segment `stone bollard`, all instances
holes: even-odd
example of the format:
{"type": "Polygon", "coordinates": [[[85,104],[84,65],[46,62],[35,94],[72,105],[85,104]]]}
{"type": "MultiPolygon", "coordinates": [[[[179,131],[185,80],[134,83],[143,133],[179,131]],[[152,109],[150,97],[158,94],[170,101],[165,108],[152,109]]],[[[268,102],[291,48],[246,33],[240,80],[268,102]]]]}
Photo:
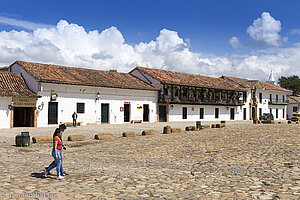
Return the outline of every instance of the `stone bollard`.
{"type": "Polygon", "coordinates": [[[85,140],[85,136],[83,135],[69,135],[68,137],[68,141],[81,141],[85,140]]]}
{"type": "Polygon", "coordinates": [[[165,126],[163,129],[163,133],[166,134],[170,134],[171,132],[171,126],[165,126]]]}
{"type": "Polygon", "coordinates": [[[171,131],[173,133],[178,133],[182,132],[182,129],[180,128],[172,128],[171,131]]]}
{"type": "Polygon", "coordinates": [[[123,132],[122,135],[124,137],[135,137],[136,135],[136,133],[134,132],[123,132]]]}
{"type": "Polygon", "coordinates": [[[222,127],[221,124],[216,124],[216,128],[221,128],[222,127]]]}
{"type": "Polygon", "coordinates": [[[99,140],[103,140],[114,139],[114,135],[109,133],[102,133],[104,134],[99,134],[95,135],[94,139],[99,140]]]}
{"type": "Polygon", "coordinates": [[[199,129],[203,129],[210,128],[210,125],[201,125],[201,128],[199,129]]]}
{"type": "Polygon", "coordinates": [[[151,129],[152,130],[144,130],[142,133],[143,136],[150,135],[154,135],[155,134],[155,130],[151,129]]]}
{"type": "Polygon", "coordinates": [[[53,141],[53,136],[36,136],[32,138],[33,143],[52,143],[53,141]]]}
{"type": "Polygon", "coordinates": [[[226,121],[221,121],[221,127],[226,127],[226,121]]]}
{"type": "Polygon", "coordinates": [[[196,129],[196,127],[194,126],[187,126],[185,130],[188,131],[195,131],[196,129]]]}

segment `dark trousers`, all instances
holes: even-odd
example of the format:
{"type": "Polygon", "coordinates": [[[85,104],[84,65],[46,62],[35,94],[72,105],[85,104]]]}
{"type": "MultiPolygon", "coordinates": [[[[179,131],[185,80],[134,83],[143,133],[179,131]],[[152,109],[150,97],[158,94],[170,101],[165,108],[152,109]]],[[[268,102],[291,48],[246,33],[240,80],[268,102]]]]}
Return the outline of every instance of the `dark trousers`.
{"type": "Polygon", "coordinates": [[[73,127],[76,127],[76,119],[73,119],[73,127]]]}

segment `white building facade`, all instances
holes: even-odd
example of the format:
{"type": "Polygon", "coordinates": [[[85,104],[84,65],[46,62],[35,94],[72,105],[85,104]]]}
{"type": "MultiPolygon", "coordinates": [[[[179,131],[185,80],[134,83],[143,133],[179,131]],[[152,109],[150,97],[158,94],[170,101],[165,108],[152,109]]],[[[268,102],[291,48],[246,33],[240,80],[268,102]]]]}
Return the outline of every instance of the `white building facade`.
{"type": "Polygon", "coordinates": [[[247,100],[243,106],[244,115],[243,119],[249,120],[260,119],[264,113],[272,113],[274,117],[274,120],[286,120],[287,116],[287,107],[288,105],[287,96],[291,91],[269,83],[244,79],[233,77],[229,77],[223,76],[224,79],[243,88],[247,89],[247,100]]]}
{"type": "Polygon", "coordinates": [[[292,95],[288,96],[288,98],[289,104],[287,109],[288,113],[287,112],[288,118],[288,119],[292,119],[291,118],[293,114],[299,114],[300,112],[300,96],[298,95],[292,95]]]}
{"type": "Polygon", "coordinates": [[[50,65],[31,63],[18,61],[11,66],[11,72],[23,73],[22,74],[29,88],[36,94],[42,96],[36,101],[37,115],[37,127],[56,126],[61,123],[72,123],[72,115],[75,111],[78,116],[77,121],[84,125],[89,124],[100,123],[120,124],[134,122],[156,122],[157,116],[156,104],[157,102],[157,90],[128,74],[124,74],[115,72],[105,72],[101,71],[50,65]],[[60,73],[60,70],[68,73],[76,78],[72,80],[63,77],[53,78],[52,74],[60,73]],[[80,80],[85,78],[86,82],[80,80]],[[73,83],[78,80],[79,82],[73,83]]]}
{"type": "Polygon", "coordinates": [[[163,122],[196,121],[218,121],[239,120],[243,120],[243,107],[246,96],[246,90],[238,87],[223,79],[184,73],[140,67],[137,67],[131,71],[130,74],[159,89],[160,89],[157,107],[158,114],[157,121],[163,122]]]}

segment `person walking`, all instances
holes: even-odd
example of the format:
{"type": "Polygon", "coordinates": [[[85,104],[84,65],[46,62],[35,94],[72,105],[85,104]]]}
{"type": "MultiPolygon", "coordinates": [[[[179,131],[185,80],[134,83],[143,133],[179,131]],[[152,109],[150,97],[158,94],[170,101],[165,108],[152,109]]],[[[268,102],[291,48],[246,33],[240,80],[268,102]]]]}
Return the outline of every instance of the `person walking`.
{"type": "Polygon", "coordinates": [[[72,115],[73,121],[73,127],[76,127],[76,123],[77,119],[78,116],[76,112],[75,111],[72,115]]]}
{"type": "Polygon", "coordinates": [[[55,164],[51,165],[48,169],[44,171],[44,176],[47,177],[48,172],[53,168],[56,166],[57,174],[57,179],[59,179],[59,180],[64,178],[65,177],[61,176],[62,158],[62,140],[61,142],[60,138],[62,135],[61,129],[57,128],[54,134],[55,135],[53,140],[53,144],[52,155],[53,156],[55,160],[55,164]]]}
{"type": "MultiPolygon", "coordinates": [[[[54,133],[53,136],[53,140],[55,136],[55,132],[58,131],[57,129],[60,129],[62,134],[66,129],[67,128],[65,124],[61,124],[60,123],[59,128],[56,129],[54,133]]],[[[64,171],[62,165],[61,167],[61,175],[64,176],[70,175],[64,171]]],[[[44,173],[45,175],[45,171],[53,165],[55,165],[54,167],[56,167],[55,163],[55,159],[49,166],[45,168],[44,173]]],[[[62,142],[62,146],[63,150],[66,150],[66,148],[62,142]]],[[[48,171],[47,175],[48,174],[50,174],[50,171],[52,168],[48,171]]],[[[62,135],[60,138],[61,141],[63,141],[62,139],[62,135]]]]}

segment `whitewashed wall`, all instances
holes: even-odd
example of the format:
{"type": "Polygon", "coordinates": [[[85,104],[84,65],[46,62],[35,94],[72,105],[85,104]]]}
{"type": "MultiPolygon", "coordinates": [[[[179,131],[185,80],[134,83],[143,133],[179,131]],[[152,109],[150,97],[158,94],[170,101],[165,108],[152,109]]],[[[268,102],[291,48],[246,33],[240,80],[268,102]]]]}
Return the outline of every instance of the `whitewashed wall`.
{"type": "Polygon", "coordinates": [[[234,108],[235,110],[235,120],[242,120],[243,118],[242,111],[239,106],[230,107],[222,106],[199,105],[189,105],[173,104],[173,108],[171,107],[172,105],[169,105],[169,120],[170,122],[183,121],[217,121],[226,120],[226,121],[230,120],[230,108],[234,108]],[[187,108],[187,119],[183,119],[183,115],[182,114],[183,110],[183,106],[187,108]],[[200,119],[200,108],[204,108],[204,119],[200,119]],[[217,120],[215,117],[215,108],[219,108],[219,117],[217,120]]]}
{"type": "Polygon", "coordinates": [[[298,112],[300,109],[300,104],[294,103],[292,103],[288,105],[287,108],[287,114],[289,119],[291,119],[292,115],[295,114],[297,113],[295,112],[293,112],[293,107],[298,107],[298,112]]]}
{"type": "Polygon", "coordinates": [[[8,104],[9,106],[12,100],[12,98],[10,97],[0,97],[0,128],[10,128],[10,117],[11,113],[9,109],[8,108],[8,104]]]}
{"type": "Polygon", "coordinates": [[[156,113],[157,91],[135,90],[126,89],[106,88],[83,86],[57,84],[43,83],[41,86],[41,91],[37,93],[43,97],[37,100],[37,106],[42,104],[44,102],[43,110],[38,110],[37,123],[37,127],[48,126],[48,103],[50,100],[51,90],[55,91],[57,95],[58,109],[58,123],[63,122],[72,122],[72,115],[77,108],[77,103],[85,103],[85,113],[78,113],[78,122],[82,121],[83,124],[96,123],[101,123],[101,103],[109,103],[109,124],[119,124],[124,123],[124,112],[120,111],[120,107],[124,107],[124,102],[130,102],[130,120],[143,120],[143,109],[137,109],[138,106],[143,106],[143,104],[149,104],[149,118],[150,122],[156,122],[156,113]],[[96,100],[96,95],[98,91],[100,94],[100,99],[96,100]]]}

